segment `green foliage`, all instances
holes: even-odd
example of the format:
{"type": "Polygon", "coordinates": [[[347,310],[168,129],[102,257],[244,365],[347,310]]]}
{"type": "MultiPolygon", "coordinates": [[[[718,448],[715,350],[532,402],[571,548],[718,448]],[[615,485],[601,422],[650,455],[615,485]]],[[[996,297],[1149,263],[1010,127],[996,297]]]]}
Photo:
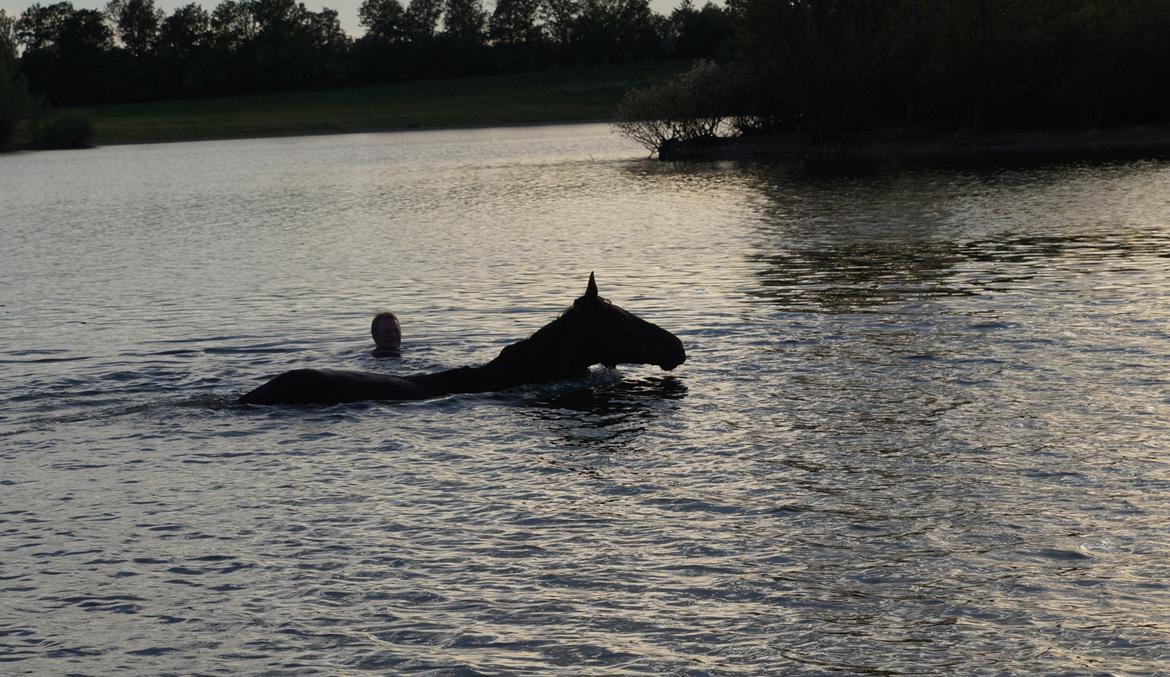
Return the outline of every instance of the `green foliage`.
{"type": "Polygon", "coordinates": [[[219,48],[226,50],[238,49],[244,47],[259,34],[260,26],[247,0],[224,0],[216,6],[211,15],[211,28],[213,32],[215,42],[219,48]]]}
{"type": "Polygon", "coordinates": [[[35,50],[47,47],[57,43],[62,24],[75,10],[70,2],[59,2],[54,4],[43,6],[38,3],[31,4],[26,11],[22,13],[15,26],[17,41],[27,49],[35,50]]]}
{"type": "Polygon", "coordinates": [[[87,57],[95,56],[113,47],[113,32],[106,23],[104,14],[96,10],[76,10],[61,23],[57,41],[59,49],[64,53],[87,57]]]}
{"type": "Polygon", "coordinates": [[[428,39],[434,36],[439,20],[443,13],[443,0],[410,0],[407,9],[407,32],[415,41],[428,39]]]}
{"type": "MultiPolygon", "coordinates": [[[[625,64],[665,58],[708,59],[735,64],[738,86],[714,82],[733,111],[722,130],[754,131],[797,126],[814,138],[832,139],[854,131],[893,126],[964,129],[1067,125],[1107,126],[1170,121],[1170,0],[726,0],[726,7],[684,0],[668,18],[653,13],[647,0],[495,0],[489,24],[483,0],[364,0],[359,13],[367,34],[355,42],[342,31],[335,10],[310,11],[300,0],[221,0],[211,13],[191,3],[165,16],[152,0],[109,0],[107,15],[64,2],[30,5],[15,23],[7,19],[8,52],[0,67],[4,126],[11,127],[25,89],[54,106],[264,93],[601,64],[625,64]],[[24,48],[18,59],[13,56],[12,43],[24,48]]],[[[679,98],[692,83],[673,82],[658,92],[633,95],[629,106],[686,108],[679,98]]]]}
{"type": "Polygon", "coordinates": [[[417,81],[374,87],[158,102],[96,106],[85,109],[98,125],[97,143],[161,141],[410,128],[449,128],[599,119],[609,116],[625,91],[678,74],[682,65],[671,63],[600,69],[558,70],[503,76],[417,81]]]}
{"type": "Polygon", "coordinates": [[[359,17],[361,25],[367,29],[367,34],[371,39],[386,43],[399,42],[407,37],[407,22],[406,11],[400,0],[364,0],[359,8],[359,17]]]}
{"type": "Polygon", "coordinates": [[[95,135],[95,126],[91,119],[82,115],[74,113],[64,113],[36,123],[33,127],[32,134],[32,142],[34,147],[42,149],[66,149],[83,148],[91,146],[95,135]]]}
{"type": "Polygon", "coordinates": [[[540,0],[497,0],[490,22],[489,32],[493,39],[505,44],[521,44],[535,42],[540,38],[539,31],[536,25],[538,12],[540,8],[540,0]]]}
{"type": "MultiPolygon", "coordinates": [[[[694,21],[688,21],[687,40],[674,40],[674,24],[650,10],[649,0],[493,0],[490,26],[484,0],[363,0],[359,15],[367,34],[354,41],[341,28],[335,10],[312,11],[300,0],[219,0],[214,9],[188,3],[168,15],[157,8],[159,0],[104,0],[105,12],[77,8],[65,0],[52,4],[31,4],[14,26],[17,42],[24,47],[18,64],[33,93],[54,107],[334,88],[422,79],[508,73],[603,64],[625,64],[671,58],[676,41],[697,55],[715,53],[704,41],[718,39],[694,21]]],[[[693,16],[727,20],[727,12],[711,4],[693,16]]]]}
{"type": "Polygon", "coordinates": [[[565,48],[570,45],[574,37],[574,25],[580,12],[581,0],[541,0],[538,12],[538,19],[552,43],[558,47],[565,48]]]}
{"type": "Polygon", "coordinates": [[[457,42],[479,44],[483,35],[487,18],[481,0],[446,0],[443,16],[444,33],[449,37],[457,42]]]}
{"type": "Polygon", "coordinates": [[[160,52],[182,58],[188,58],[209,44],[211,35],[211,17],[200,5],[192,3],[176,9],[172,15],[165,18],[161,23],[157,45],[160,52]]]}
{"type": "Polygon", "coordinates": [[[1170,109],[1165,93],[1170,77],[1170,3],[1161,0],[883,0],[727,0],[736,25],[742,64],[753,72],[759,90],[775,93],[765,105],[782,117],[794,111],[805,129],[822,138],[857,130],[896,125],[973,130],[1024,126],[1109,125],[1167,121],[1170,109]]]}
{"type": "Polygon", "coordinates": [[[106,6],[106,14],[114,25],[118,36],[127,49],[137,56],[145,55],[154,45],[158,38],[159,28],[165,16],[164,12],[156,8],[153,0],[111,0],[106,6]]]}
{"type": "Polygon", "coordinates": [[[668,80],[645,87],[631,90],[617,107],[614,125],[619,132],[642,145],[652,152],[660,153],[678,143],[708,140],[728,131],[728,121],[737,111],[736,106],[740,96],[737,78],[713,62],[704,60],[698,62],[688,71],[668,80]]]}
{"type": "Polygon", "coordinates": [[[880,36],[885,24],[882,11],[895,3],[875,3],[870,0],[840,0],[829,2],[814,0],[796,0],[784,3],[755,0],[732,0],[744,53],[765,88],[782,93],[786,104],[800,112],[808,124],[822,134],[833,135],[864,123],[874,112],[866,103],[867,97],[883,80],[880,36]]]}
{"type": "Polygon", "coordinates": [[[30,100],[25,79],[18,69],[16,45],[15,21],[0,9],[0,145],[11,140],[17,126],[28,113],[30,108],[30,100]]]}
{"type": "Polygon", "coordinates": [[[639,60],[649,57],[659,49],[658,25],[647,0],[581,0],[580,10],[573,27],[574,38],[577,43],[579,57],[589,63],[621,63],[639,60]]]}
{"type": "Polygon", "coordinates": [[[669,15],[675,52],[678,57],[691,59],[706,58],[715,58],[730,47],[734,34],[734,28],[728,13],[709,1],[700,9],[695,9],[691,0],[685,0],[669,15]]]}
{"type": "Polygon", "coordinates": [[[8,16],[4,10],[0,8],[0,63],[12,63],[16,61],[17,57],[17,43],[15,27],[16,21],[8,16]]]}

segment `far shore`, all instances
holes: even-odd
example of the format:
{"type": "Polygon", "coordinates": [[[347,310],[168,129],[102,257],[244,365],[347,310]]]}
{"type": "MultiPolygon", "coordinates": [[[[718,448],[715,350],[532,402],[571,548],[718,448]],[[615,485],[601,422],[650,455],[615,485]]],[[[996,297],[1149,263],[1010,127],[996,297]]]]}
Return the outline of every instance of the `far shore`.
{"type": "MultiPolygon", "coordinates": [[[[1092,130],[1042,129],[972,133],[889,130],[848,135],[835,142],[816,142],[798,133],[722,138],[680,143],[659,154],[659,160],[676,162],[744,161],[843,164],[874,164],[887,163],[932,164],[1034,161],[1113,160],[1170,157],[1170,127],[1141,126],[1121,129],[1092,130]]],[[[372,134],[551,126],[581,124],[606,124],[611,118],[571,119],[567,118],[516,122],[508,120],[426,126],[418,124],[359,127],[299,128],[283,130],[252,129],[245,132],[150,139],[101,138],[90,147],[205,141],[221,141],[349,134],[372,134]]],[[[0,146],[0,153],[39,150],[26,142],[0,146]]]]}
{"type": "MultiPolygon", "coordinates": [[[[101,145],[280,137],[344,133],[368,133],[416,130],[467,129],[609,120],[615,107],[628,90],[674,76],[689,65],[684,62],[659,62],[621,66],[550,70],[516,74],[441,80],[424,80],[346,89],[289,92],[250,96],[165,101],[69,108],[49,112],[77,113],[93,121],[97,133],[91,143],[101,145]]],[[[6,149],[29,148],[27,135],[6,149]]]]}
{"type": "MultiPolygon", "coordinates": [[[[382,134],[449,131],[458,130],[486,130],[500,128],[531,128],[549,126],[584,124],[608,124],[612,120],[606,117],[596,119],[563,119],[540,121],[510,122],[487,122],[430,126],[424,125],[353,127],[301,128],[286,130],[264,130],[180,138],[167,138],[146,140],[124,139],[115,139],[96,142],[89,147],[223,141],[345,135],[356,134],[382,134]]],[[[21,150],[36,150],[27,144],[23,144],[21,150]]]]}
{"type": "MultiPolygon", "coordinates": [[[[109,146],[136,145],[247,140],[254,139],[270,139],[357,134],[379,134],[429,132],[456,130],[486,130],[500,128],[530,128],[550,126],[597,124],[609,124],[612,120],[608,118],[602,119],[573,119],[527,122],[507,122],[452,126],[398,126],[354,128],[304,129],[288,131],[262,131],[251,133],[171,139],[138,140],[118,139],[96,142],[81,149],[109,146]]],[[[0,145],[0,154],[12,152],[28,151],[59,150],[63,149],[40,149],[29,143],[0,145]]]]}
{"type": "Polygon", "coordinates": [[[1170,127],[1140,126],[1121,129],[1087,130],[1045,129],[981,132],[930,132],[900,129],[851,134],[831,142],[816,141],[798,133],[741,137],[684,142],[664,148],[658,157],[665,161],[787,161],[846,163],[877,163],[886,162],[931,163],[999,161],[1118,159],[1170,156],[1170,127]]]}

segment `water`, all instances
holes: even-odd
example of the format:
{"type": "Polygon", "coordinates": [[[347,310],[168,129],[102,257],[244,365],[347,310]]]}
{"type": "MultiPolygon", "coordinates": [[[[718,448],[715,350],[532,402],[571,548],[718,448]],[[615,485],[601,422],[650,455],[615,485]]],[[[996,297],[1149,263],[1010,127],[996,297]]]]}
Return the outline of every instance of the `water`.
{"type": "Polygon", "coordinates": [[[1170,655],[1170,162],[986,170],[890,169],[833,176],[750,164],[658,165],[600,125],[115,147],[0,157],[0,548],[0,672],[7,674],[821,674],[1164,674],[1170,655]],[[404,373],[478,363],[548,322],[582,291],[592,270],[605,297],[681,335],[690,359],[670,375],[653,367],[598,369],[580,381],[421,402],[302,408],[238,407],[233,398],[283,369],[310,365],[404,373]],[[400,361],[370,357],[369,317],[385,307],[402,317],[405,349],[400,361]]]}

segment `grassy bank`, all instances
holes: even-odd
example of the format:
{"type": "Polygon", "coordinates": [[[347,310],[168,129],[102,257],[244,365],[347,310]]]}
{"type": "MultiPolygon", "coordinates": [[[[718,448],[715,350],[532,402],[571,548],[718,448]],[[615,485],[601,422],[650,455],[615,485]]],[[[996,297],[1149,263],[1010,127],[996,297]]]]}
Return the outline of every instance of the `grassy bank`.
{"type": "Polygon", "coordinates": [[[609,119],[615,106],[628,89],[681,72],[687,65],[680,63],[659,63],[626,67],[549,71],[506,76],[410,82],[387,86],[229,98],[161,102],[79,108],[97,124],[97,144],[148,142],[420,128],[449,128],[609,119]]]}

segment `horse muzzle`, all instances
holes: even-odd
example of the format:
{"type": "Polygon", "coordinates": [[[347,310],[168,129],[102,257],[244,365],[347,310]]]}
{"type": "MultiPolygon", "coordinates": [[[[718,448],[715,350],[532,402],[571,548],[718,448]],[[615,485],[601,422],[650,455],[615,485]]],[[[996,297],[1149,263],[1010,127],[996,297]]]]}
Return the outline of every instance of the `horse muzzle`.
{"type": "Polygon", "coordinates": [[[659,365],[663,370],[670,371],[684,363],[686,359],[686,354],[681,342],[676,339],[677,343],[671,351],[672,354],[666,359],[660,362],[659,365]]]}

